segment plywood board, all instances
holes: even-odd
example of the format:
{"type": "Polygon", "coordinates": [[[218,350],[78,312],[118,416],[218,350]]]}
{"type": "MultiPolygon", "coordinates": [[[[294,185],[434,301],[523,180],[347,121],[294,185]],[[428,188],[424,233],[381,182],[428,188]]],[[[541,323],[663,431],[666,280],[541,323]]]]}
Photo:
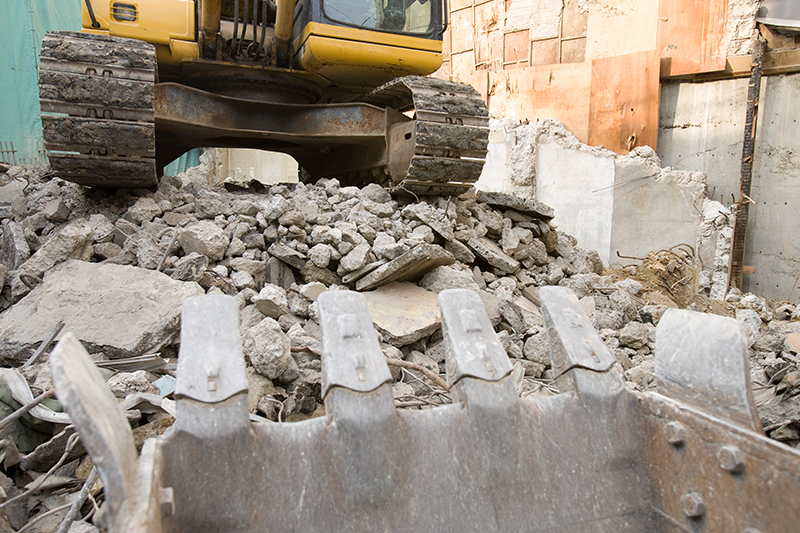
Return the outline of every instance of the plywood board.
{"type": "Polygon", "coordinates": [[[466,82],[475,71],[474,54],[472,50],[460,53],[453,53],[451,56],[451,74],[454,81],[466,82]]]}
{"type": "Polygon", "coordinates": [[[451,50],[452,54],[457,54],[468,50],[472,50],[474,45],[474,15],[472,7],[451,13],[451,21],[449,30],[451,37],[451,50]]]}
{"type": "Polygon", "coordinates": [[[655,149],[658,134],[659,76],[659,58],[655,50],[649,52],[645,52],[592,60],[589,133],[588,145],[596,146],[601,145],[618,153],[626,154],[636,147],[646,145],[655,149]]]}
{"type": "Polygon", "coordinates": [[[476,64],[480,65],[484,68],[495,69],[500,67],[502,59],[502,35],[499,30],[500,24],[498,10],[498,2],[494,1],[475,6],[475,48],[476,64]]]}
{"type": "Polygon", "coordinates": [[[509,33],[504,34],[504,45],[503,60],[505,68],[514,68],[518,67],[520,62],[524,62],[526,67],[529,57],[529,32],[526,30],[509,33]]]}
{"type": "Polygon", "coordinates": [[[604,0],[600,2],[590,2],[589,7],[586,53],[587,60],[623,55],[656,49],[657,43],[659,0],[604,0]]]}
{"type": "Polygon", "coordinates": [[[699,2],[695,0],[672,0],[660,2],[659,10],[658,35],[658,49],[661,53],[664,76],[675,76],[723,70],[726,66],[725,29],[727,17],[728,0],[712,0],[705,2],[699,2]]]}
{"type": "Polygon", "coordinates": [[[489,109],[492,116],[509,116],[521,119],[543,119],[556,118],[583,143],[588,141],[589,100],[591,76],[591,63],[586,63],[528,67],[489,73],[489,109]]]}
{"type": "Polygon", "coordinates": [[[451,13],[467,8],[471,8],[473,4],[471,0],[451,0],[448,2],[451,13]]]}
{"type": "Polygon", "coordinates": [[[565,127],[583,143],[587,143],[589,134],[590,88],[592,67],[590,62],[532,67],[534,75],[536,106],[536,118],[542,119],[551,118],[556,118],[562,122],[565,127]]]}

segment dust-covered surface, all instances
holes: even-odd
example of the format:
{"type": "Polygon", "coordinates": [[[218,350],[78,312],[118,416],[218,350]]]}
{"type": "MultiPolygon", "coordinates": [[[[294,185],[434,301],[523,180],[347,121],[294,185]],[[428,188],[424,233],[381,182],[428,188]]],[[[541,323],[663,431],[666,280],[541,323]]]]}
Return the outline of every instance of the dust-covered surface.
{"type": "MultiPolygon", "coordinates": [[[[721,301],[698,295],[698,259],[688,246],[655,251],[632,266],[606,271],[595,252],[580,249],[579,243],[550,224],[547,206],[516,202],[502,195],[471,192],[457,198],[393,196],[380,186],[342,187],[334,180],[321,180],[315,185],[277,185],[264,190],[212,188],[202,166],[176,178],[163,177],[157,190],[93,190],[70,184],[33,167],[13,167],[0,177],[0,278],[3,282],[0,339],[8,381],[18,374],[30,392],[12,397],[12,385],[0,386],[3,416],[52,388],[46,350],[39,361],[17,372],[58,319],[51,313],[32,313],[26,326],[41,336],[26,343],[20,321],[6,318],[43,295],[67,302],[77,288],[54,283],[78,261],[84,277],[100,276],[102,268],[122,266],[189,289],[188,293],[229,294],[237,299],[249,386],[248,408],[254,416],[284,424],[324,414],[321,390],[321,342],[316,299],[323,291],[365,287],[383,350],[395,380],[393,388],[397,408],[422,409],[451,402],[449,393],[429,377],[431,373],[444,378],[445,351],[434,298],[406,298],[410,294],[463,287],[477,292],[515,369],[514,379],[523,398],[557,394],[537,288],[555,284],[571,289],[612,354],[630,389],[653,390],[656,324],[667,308],[679,307],[737,318],[747,336],[755,396],[768,435],[794,446],[800,442],[800,405],[796,395],[800,326],[795,307],[732,291],[721,301]],[[414,306],[415,316],[394,325],[392,315],[404,311],[385,304],[414,306]],[[26,349],[11,350],[9,339],[26,349]]],[[[71,428],[28,415],[0,430],[3,460],[0,484],[7,499],[0,520],[0,530],[18,529],[38,517],[44,517],[29,531],[51,531],[63,517],[93,467],[71,428]],[[29,493],[22,495],[36,479],[44,479],[29,493]]],[[[162,319],[158,335],[147,336],[150,326],[137,322],[143,334],[133,353],[115,351],[95,337],[84,343],[107,376],[113,393],[123,404],[138,444],[167,430],[175,414],[172,400],[179,322],[162,319]]],[[[77,306],[63,309],[64,321],[78,323],[85,312],[77,306]]],[[[85,291],[78,298],[90,308],[110,304],[85,291]]],[[[136,297],[133,278],[120,277],[120,293],[136,297]]],[[[94,514],[92,499],[83,505],[79,517],[94,514]]],[[[56,400],[44,400],[57,416],[61,408],[56,400]]],[[[99,503],[103,495],[98,485],[90,492],[99,503]]]]}

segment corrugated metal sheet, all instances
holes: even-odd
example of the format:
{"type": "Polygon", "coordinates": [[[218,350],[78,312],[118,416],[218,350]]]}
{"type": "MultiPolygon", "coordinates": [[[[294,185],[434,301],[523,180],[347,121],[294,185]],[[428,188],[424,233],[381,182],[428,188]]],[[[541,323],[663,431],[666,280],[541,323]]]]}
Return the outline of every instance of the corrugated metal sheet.
{"type": "Polygon", "coordinates": [[[38,59],[42,38],[47,31],[60,30],[79,30],[81,26],[81,0],[15,0],[3,2],[0,19],[0,92],[0,142],[13,143],[17,159],[33,160],[38,156],[37,143],[42,143],[42,130],[38,97],[38,59]]]}

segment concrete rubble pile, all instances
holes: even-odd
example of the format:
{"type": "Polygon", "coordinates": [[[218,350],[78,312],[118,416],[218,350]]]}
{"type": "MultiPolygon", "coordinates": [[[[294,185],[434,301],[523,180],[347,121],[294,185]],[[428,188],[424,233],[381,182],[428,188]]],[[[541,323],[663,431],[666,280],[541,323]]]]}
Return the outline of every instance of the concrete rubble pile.
{"type": "MultiPolygon", "coordinates": [[[[108,385],[126,410],[139,446],[147,438],[164,432],[174,420],[174,371],[178,347],[181,303],[192,295],[225,293],[236,297],[240,310],[240,330],[250,384],[249,407],[254,417],[288,423],[324,414],[320,393],[321,344],[316,299],[323,291],[349,289],[363,292],[395,380],[394,393],[398,407],[423,408],[449,402],[449,394],[426,374],[444,374],[444,351],[436,293],[453,287],[477,290],[515,368],[514,378],[521,396],[554,394],[546,334],[538,304],[538,286],[561,285],[572,289],[618,362],[629,387],[640,390],[653,386],[655,326],[667,307],[684,307],[734,316],[742,324],[751,348],[751,371],[762,421],[772,437],[796,446],[800,441],[800,399],[794,386],[800,383],[800,324],[795,306],[777,304],[732,290],[722,301],[696,296],[696,267],[690,254],[675,250],[637,266],[607,272],[597,253],[581,249],[575,239],[552,226],[553,209],[541,203],[500,193],[470,192],[457,198],[393,196],[375,183],[361,189],[324,179],[313,185],[275,185],[265,190],[212,188],[186,175],[162,178],[158,190],[90,190],[44,175],[42,168],[14,167],[0,177],[0,278],[2,285],[0,327],[0,408],[4,417],[52,388],[47,356],[35,353],[60,324],[77,336],[108,377],[108,385]],[[659,285],[641,272],[646,266],[656,281],[674,276],[683,282],[659,285]],[[675,286],[688,287],[688,298],[676,297],[675,286]]],[[[0,430],[2,456],[0,532],[19,529],[31,519],[71,502],[93,467],[56,399],[50,399],[0,430]]],[[[51,531],[62,521],[67,508],[44,517],[29,531],[51,531]]]]}

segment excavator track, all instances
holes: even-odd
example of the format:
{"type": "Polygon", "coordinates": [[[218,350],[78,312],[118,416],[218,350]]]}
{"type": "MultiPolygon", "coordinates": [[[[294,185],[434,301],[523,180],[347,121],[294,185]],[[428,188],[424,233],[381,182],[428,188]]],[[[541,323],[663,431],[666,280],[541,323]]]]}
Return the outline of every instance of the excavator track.
{"type": "Polygon", "coordinates": [[[416,119],[414,128],[406,133],[406,141],[413,141],[413,150],[393,152],[389,145],[389,162],[391,186],[418,194],[456,195],[467,191],[479,177],[483,167],[488,145],[488,110],[479,93],[469,85],[434,78],[407,76],[393,81],[364,96],[361,101],[412,115],[416,119]],[[401,161],[391,161],[398,157],[401,161]]]}
{"type": "Polygon", "coordinates": [[[143,41],[73,32],[51,32],[44,37],[40,61],[40,77],[39,81],[44,139],[50,164],[57,176],[82,185],[112,187],[151,187],[157,184],[155,153],[154,87],[156,80],[156,59],[154,47],[143,41]]]}

